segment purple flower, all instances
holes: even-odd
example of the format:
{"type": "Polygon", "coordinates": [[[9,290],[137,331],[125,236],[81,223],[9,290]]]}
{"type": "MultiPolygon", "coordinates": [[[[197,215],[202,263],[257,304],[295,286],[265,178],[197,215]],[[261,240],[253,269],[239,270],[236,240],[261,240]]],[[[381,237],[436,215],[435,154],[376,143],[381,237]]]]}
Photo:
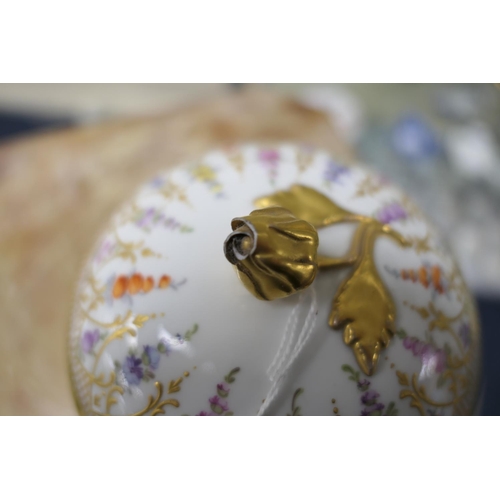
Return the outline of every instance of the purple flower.
{"type": "Polygon", "coordinates": [[[164,179],[160,177],[155,177],[150,181],[149,185],[154,188],[158,188],[164,185],[164,179]]]}
{"type": "Polygon", "coordinates": [[[403,345],[407,350],[411,350],[414,356],[421,356],[428,351],[429,348],[433,349],[431,346],[421,341],[414,337],[405,337],[403,341],[403,345]]]}
{"type": "Polygon", "coordinates": [[[377,399],[380,395],[376,391],[372,390],[368,390],[368,391],[364,393],[361,397],[361,401],[363,405],[368,406],[375,404],[377,399]]]}
{"type": "Polygon", "coordinates": [[[381,208],[377,213],[377,217],[380,222],[384,224],[388,224],[394,221],[407,219],[408,215],[405,209],[397,202],[393,202],[381,208]]]}
{"type": "Polygon", "coordinates": [[[141,366],[142,360],[132,355],[126,358],[125,364],[123,368],[123,373],[127,382],[131,385],[138,385],[143,377],[143,369],[141,366]]]}
{"type": "Polygon", "coordinates": [[[379,416],[382,414],[382,410],[386,407],[383,403],[376,403],[372,405],[372,406],[364,408],[361,413],[362,416],[379,416]]]}
{"type": "Polygon", "coordinates": [[[170,229],[175,229],[179,228],[181,224],[174,218],[168,217],[170,218],[165,219],[164,224],[164,225],[170,229]]]}
{"type": "Polygon", "coordinates": [[[229,392],[230,390],[228,385],[223,383],[219,383],[218,385],[217,383],[217,392],[220,397],[225,398],[229,395],[229,392]]]}
{"type": "Polygon", "coordinates": [[[362,380],[357,382],[357,386],[359,390],[364,391],[366,391],[369,387],[371,382],[366,379],[364,379],[362,380]]]}
{"type": "Polygon", "coordinates": [[[215,395],[213,397],[209,398],[210,407],[215,413],[219,415],[225,411],[228,411],[228,405],[226,401],[222,400],[219,396],[215,395]]]}
{"type": "Polygon", "coordinates": [[[108,240],[105,240],[100,247],[95,258],[95,262],[98,264],[100,263],[109,256],[115,247],[115,244],[108,240]]]}
{"type": "Polygon", "coordinates": [[[148,208],[144,213],[141,218],[137,221],[137,226],[142,227],[146,226],[151,222],[153,218],[155,213],[155,209],[153,208],[148,208]]]}
{"type": "Polygon", "coordinates": [[[437,349],[430,344],[421,341],[414,337],[405,337],[403,341],[403,346],[408,350],[412,351],[413,355],[421,358],[422,363],[427,372],[441,373],[444,369],[446,365],[446,355],[444,351],[440,349],[437,349]]]}
{"type": "Polygon", "coordinates": [[[88,354],[92,351],[95,345],[99,340],[100,336],[99,329],[94,329],[96,330],[91,330],[85,331],[81,339],[81,347],[84,353],[88,354]]]}
{"type": "Polygon", "coordinates": [[[461,339],[465,349],[466,349],[470,346],[471,340],[471,331],[470,324],[468,323],[462,323],[459,329],[458,333],[461,339]]]}
{"type": "Polygon", "coordinates": [[[158,367],[160,359],[160,354],[156,348],[152,346],[146,345],[143,352],[142,359],[144,365],[148,366],[154,370],[158,367]]]}
{"type": "Polygon", "coordinates": [[[336,163],[331,160],[329,160],[327,167],[324,173],[324,179],[330,182],[337,183],[341,176],[348,174],[349,170],[347,167],[340,165],[336,163]]]}

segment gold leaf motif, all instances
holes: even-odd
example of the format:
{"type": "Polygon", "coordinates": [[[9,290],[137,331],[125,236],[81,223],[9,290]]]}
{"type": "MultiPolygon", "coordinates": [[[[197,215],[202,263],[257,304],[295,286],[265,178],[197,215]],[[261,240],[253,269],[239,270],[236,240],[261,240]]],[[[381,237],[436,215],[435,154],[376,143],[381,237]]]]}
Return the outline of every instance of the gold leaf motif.
{"type": "Polygon", "coordinates": [[[411,398],[410,407],[414,407],[415,408],[419,411],[420,415],[424,416],[425,412],[424,408],[422,404],[415,393],[410,390],[406,389],[408,390],[401,390],[400,393],[400,399],[403,399],[409,397],[411,398]]]}
{"type": "Polygon", "coordinates": [[[304,148],[300,148],[297,152],[297,162],[300,174],[309,169],[313,162],[314,158],[314,151],[304,148]]]}
{"type": "Polygon", "coordinates": [[[116,393],[122,395],[124,392],[123,388],[119,386],[115,386],[108,392],[106,400],[106,415],[109,415],[110,410],[113,405],[117,403],[117,399],[113,396],[116,393]]]}
{"type": "Polygon", "coordinates": [[[372,175],[368,175],[360,184],[354,196],[355,197],[362,197],[372,195],[377,193],[384,188],[384,183],[382,179],[377,179],[372,175]]]}
{"type": "Polygon", "coordinates": [[[477,321],[477,313],[470,295],[466,302],[462,304],[461,310],[454,316],[448,316],[431,301],[428,306],[420,308],[406,302],[404,304],[414,310],[419,311],[428,322],[427,328],[429,332],[436,329],[446,332],[452,339],[459,353],[455,355],[447,341],[441,349],[446,354],[445,368],[438,378],[437,388],[446,388],[449,394],[448,398],[436,400],[429,396],[424,386],[419,384],[419,374],[413,373],[411,381],[411,389],[401,391],[400,398],[408,397],[412,399],[412,406],[417,407],[423,415],[423,403],[430,406],[429,413],[435,413],[439,408],[450,407],[454,415],[468,415],[472,414],[477,403],[477,396],[479,384],[479,378],[475,376],[471,368],[471,363],[477,363],[477,352],[478,348],[477,335],[479,327],[477,321]],[[471,338],[465,343],[464,339],[456,329],[457,325],[466,325],[469,324],[471,338]]]}
{"type": "Polygon", "coordinates": [[[405,300],[404,304],[409,306],[409,307],[420,315],[423,319],[427,319],[428,318],[430,314],[428,310],[424,307],[418,307],[413,305],[409,305],[405,300]]]}
{"type": "Polygon", "coordinates": [[[133,323],[133,324],[139,328],[143,328],[141,327],[149,320],[149,316],[145,315],[138,315],[134,318],[133,323]]]}
{"type": "Polygon", "coordinates": [[[389,236],[402,246],[408,245],[403,237],[390,228],[374,220],[366,220],[361,223],[356,231],[351,249],[351,258],[357,255],[357,259],[353,265],[354,272],[346,278],[338,290],[333,301],[329,324],[333,328],[339,328],[344,325],[344,342],[352,347],[357,361],[360,367],[366,375],[372,375],[376,368],[381,350],[386,348],[395,332],[395,318],[396,314],[394,302],[378,274],[373,258],[373,249],[376,238],[381,235],[389,236]]]}
{"type": "Polygon", "coordinates": [[[409,386],[408,376],[404,373],[399,371],[396,371],[396,374],[398,378],[399,384],[405,386],[409,386]]]}
{"type": "Polygon", "coordinates": [[[175,393],[180,391],[180,386],[183,379],[182,377],[181,377],[176,380],[174,380],[170,381],[168,389],[168,394],[175,393]]]}
{"type": "MultiPolygon", "coordinates": [[[[82,317],[101,327],[111,331],[103,340],[94,357],[92,368],[89,370],[80,364],[87,380],[89,392],[93,386],[104,389],[100,394],[89,400],[89,405],[80,413],[102,415],[109,415],[111,407],[117,403],[116,394],[123,394],[123,387],[116,385],[116,375],[114,371],[109,372],[106,376],[102,373],[98,373],[98,369],[100,361],[109,344],[122,338],[126,333],[133,337],[137,335],[137,331],[153,316],[141,315],[134,316],[130,310],[123,316],[117,315],[114,321],[110,322],[102,322],[92,317],[83,307],[79,310],[82,317]],[[104,401],[105,411],[98,411],[97,409],[102,403],[102,398],[104,401]]],[[[80,358],[75,357],[75,362],[80,358]]]]}
{"type": "Polygon", "coordinates": [[[197,180],[201,182],[214,181],[216,178],[216,173],[214,169],[210,166],[205,164],[200,164],[194,168],[191,172],[192,176],[197,180]]]}
{"type": "Polygon", "coordinates": [[[191,206],[186,194],[186,189],[179,186],[169,179],[165,182],[164,186],[160,189],[160,193],[169,201],[173,201],[177,200],[189,206],[191,206]]]}
{"type": "MultiPolygon", "coordinates": [[[[155,386],[157,390],[157,394],[154,398],[150,395],[148,398],[148,402],[146,406],[141,410],[132,416],[140,416],[148,414],[150,411],[152,416],[155,416],[165,414],[165,406],[172,406],[177,408],[181,405],[177,399],[168,399],[160,401],[163,394],[163,386],[161,382],[155,381],[155,386]]],[[[170,381],[169,387],[174,383],[176,390],[172,392],[178,392],[180,389],[179,385],[183,381],[182,377],[176,381],[170,381]]],[[[169,393],[172,391],[168,390],[169,393]]]]}
{"type": "Polygon", "coordinates": [[[429,242],[430,236],[428,233],[425,237],[416,237],[408,238],[408,240],[411,245],[415,250],[417,254],[423,253],[430,252],[432,248],[429,242]]]}
{"type": "Polygon", "coordinates": [[[228,154],[227,158],[230,164],[238,173],[242,174],[244,169],[244,159],[243,155],[240,151],[236,151],[236,152],[228,154]]]}
{"type": "Polygon", "coordinates": [[[353,266],[353,272],[345,280],[337,291],[333,301],[329,324],[334,329],[344,327],[344,342],[352,347],[358,364],[366,375],[372,375],[375,370],[381,350],[387,346],[395,331],[395,308],[393,300],[383,283],[377,271],[373,258],[373,249],[376,238],[383,235],[389,237],[401,246],[410,246],[409,242],[393,229],[370,217],[355,214],[340,207],[328,198],[312,188],[300,185],[294,185],[287,191],[280,191],[256,200],[255,205],[261,208],[280,206],[292,212],[297,218],[307,221],[317,228],[348,222],[359,222],[348,256],[332,259],[318,255],[318,263],[321,268],[345,266],[353,266]]]}
{"type": "Polygon", "coordinates": [[[156,253],[152,251],[152,250],[148,248],[144,248],[141,252],[141,254],[143,257],[147,257],[156,256],[156,253]]]}
{"type": "Polygon", "coordinates": [[[372,375],[379,358],[380,351],[387,346],[395,331],[395,307],[389,294],[379,277],[374,264],[372,253],[373,242],[377,232],[377,228],[373,226],[367,228],[361,223],[354,238],[354,245],[359,245],[358,253],[360,257],[353,274],[346,279],[339,288],[334,299],[329,321],[329,325],[334,328],[339,328],[344,325],[344,342],[353,347],[354,353],[358,363],[365,374],[372,375]]]}
{"type": "Polygon", "coordinates": [[[258,198],[254,203],[259,208],[266,208],[276,206],[287,209],[299,219],[305,220],[317,228],[320,228],[342,222],[365,220],[366,217],[354,214],[338,206],[327,197],[323,195],[314,189],[303,185],[294,185],[287,191],[280,191],[276,192],[271,195],[258,198]]]}

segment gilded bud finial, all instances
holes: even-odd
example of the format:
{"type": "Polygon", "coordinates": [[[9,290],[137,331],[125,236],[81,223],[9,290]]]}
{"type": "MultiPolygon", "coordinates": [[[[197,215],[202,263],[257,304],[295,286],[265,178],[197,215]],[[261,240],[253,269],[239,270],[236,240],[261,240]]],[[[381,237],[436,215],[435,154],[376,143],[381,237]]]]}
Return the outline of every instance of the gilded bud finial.
{"type": "Polygon", "coordinates": [[[233,231],[224,241],[224,252],[227,260],[237,268],[238,275],[245,287],[256,297],[263,300],[272,300],[285,297],[307,288],[314,280],[318,271],[317,258],[318,236],[315,228],[307,222],[296,218],[289,210],[279,207],[270,207],[253,211],[248,216],[232,219],[231,226],[233,231]]]}
{"type": "Polygon", "coordinates": [[[328,323],[332,329],[342,329],[344,342],[351,347],[362,371],[369,376],[375,372],[381,351],[387,347],[396,330],[396,309],[393,298],[379,275],[373,253],[377,237],[388,237],[404,248],[410,246],[410,242],[394,229],[371,217],[350,212],[338,205],[331,199],[311,187],[295,184],[288,189],[258,198],[254,203],[262,209],[253,211],[248,217],[233,219],[232,224],[233,231],[225,241],[224,248],[227,259],[237,267],[239,277],[247,289],[258,298],[268,300],[285,297],[309,287],[320,269],[351,268],[350,272],[335,292],[328,323]],[[319,239],[316,230],[341,223],[353,223],[357,225],[350,249],[346,255],[339,257],[316,255],[319,239]]]}

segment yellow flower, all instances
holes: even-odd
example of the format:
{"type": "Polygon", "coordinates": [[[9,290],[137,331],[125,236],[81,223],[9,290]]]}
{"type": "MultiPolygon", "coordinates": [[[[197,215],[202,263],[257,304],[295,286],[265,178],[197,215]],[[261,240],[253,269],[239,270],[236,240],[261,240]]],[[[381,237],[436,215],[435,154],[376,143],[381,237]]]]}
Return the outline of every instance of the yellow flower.
{"type": "Polygon", "coordinates": [[[212,181],[216,179],[216,174],[214,170],[209,166],[205,165],[201,165],[192,170],[192,174],[195,179],[201,182],[203,182],[212,181]]]}

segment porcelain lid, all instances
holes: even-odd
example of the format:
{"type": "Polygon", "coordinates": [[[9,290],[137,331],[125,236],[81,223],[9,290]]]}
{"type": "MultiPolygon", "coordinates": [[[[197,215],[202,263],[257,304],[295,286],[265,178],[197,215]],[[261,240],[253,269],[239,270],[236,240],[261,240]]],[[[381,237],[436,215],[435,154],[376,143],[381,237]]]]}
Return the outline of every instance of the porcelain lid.
{"type": "Polygon", "coordinates": [[[161,173],[144,187],[116,214],[86,265],[79,285],[70,337],[70,366],[75,397],[81,414],[200,415],[398,415],[472,414],[477,396],[480,371],[480,339],[475,307],[455,262],[431,226],[406,195],[367,167],[340,165],[325,152],[287,144],[275,147],[244,146],[236,149],[212,152],[195,162],[161,173]],[[250,288],[260,286],[245,269],[237,273],[238,258],[229,263],[222,247],[232,230],[254,232],[257,219],[247,219],[253,210],[280,206],[279,224],[271,223],[286,251],[293,254],[288,263],[283,252],[257,261],[251,271],[270,273],[284,292],[275,300],[259,300],[250,288]],[[316,253],[314,242],[309,229],[320,239],[316,253]],[[285,272],[288,284],[281,281],[285,272]]]}

